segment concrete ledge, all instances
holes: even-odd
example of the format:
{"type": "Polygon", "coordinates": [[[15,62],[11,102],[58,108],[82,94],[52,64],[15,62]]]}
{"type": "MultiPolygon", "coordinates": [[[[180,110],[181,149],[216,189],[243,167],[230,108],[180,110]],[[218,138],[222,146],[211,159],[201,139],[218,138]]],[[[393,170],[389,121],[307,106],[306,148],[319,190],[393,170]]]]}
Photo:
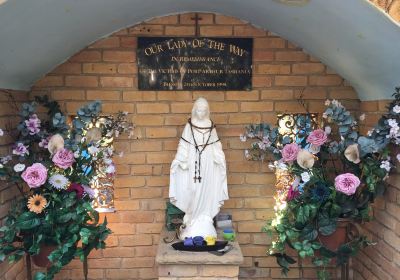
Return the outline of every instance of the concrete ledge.
{"type": "Polygon", "coordinates": [[[185,279],[212,280],[234,280],[238,279],[239,271],[239,266],[243,261],[243,256],[239,245],[236,241],[232,243],[233,249],[222,256],[216,256],[207,252],[196,252],[178,251],[172,248],[171,243],[167,244],[162,241],[164,237],[172,235],[174,233],[164,230],[161,234],[156,260],[158,266],[159,280],[181,280],[185,279]]]}

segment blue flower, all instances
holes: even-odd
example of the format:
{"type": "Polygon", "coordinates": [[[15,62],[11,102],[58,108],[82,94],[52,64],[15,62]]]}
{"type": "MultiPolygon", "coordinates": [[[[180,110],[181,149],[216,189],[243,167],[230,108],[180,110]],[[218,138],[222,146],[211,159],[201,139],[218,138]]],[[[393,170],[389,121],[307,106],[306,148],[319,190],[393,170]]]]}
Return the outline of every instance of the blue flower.
{"type": "Polygon", "coordinates": [[[322,183],[317,183],[311,190],[311,194],[313,199],[318,201],[322,203],[323,202],[327,200],[330,194],[329,187],[322,183]]]}

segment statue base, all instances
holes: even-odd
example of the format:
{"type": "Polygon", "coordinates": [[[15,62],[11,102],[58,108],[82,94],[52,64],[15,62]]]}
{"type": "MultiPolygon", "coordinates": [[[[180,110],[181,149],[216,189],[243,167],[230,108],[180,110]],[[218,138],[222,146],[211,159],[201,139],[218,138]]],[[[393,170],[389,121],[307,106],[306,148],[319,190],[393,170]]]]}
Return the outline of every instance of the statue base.
{"type": "Polygon", "coordinates": [[[172,248],[171,244],[167,244],[162,241],[164,237],[168,237],[174,233],[164,230],[161,235],[156,258],[156,262],[158,265],[158,271],[159,279],[166,280],[191,279],[191,278],[213,280],[237,280],[239,273],[239,265],[243,263],[243,256],[237,241],[232,242],[233,249],[222,256],[218,256],[205,252],[198,252],[178,251],[172,248]]]}

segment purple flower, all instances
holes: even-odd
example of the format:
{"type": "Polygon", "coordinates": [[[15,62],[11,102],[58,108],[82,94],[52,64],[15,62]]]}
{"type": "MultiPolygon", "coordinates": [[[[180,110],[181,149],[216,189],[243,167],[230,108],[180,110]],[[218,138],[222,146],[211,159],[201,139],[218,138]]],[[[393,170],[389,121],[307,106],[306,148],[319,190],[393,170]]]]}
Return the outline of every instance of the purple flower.
{"type": "Polygon", "coordinates": [[[64,169],[66,169],[72,166],[72,165],[75,161],[74,154],[73,152],[68,150],[64,148],[57,151],[54,155],[52,159],[53,163],[58,167],[64,169]]]}
{"type": "Polygon", "coordinates": [[[30,120],[25,120],[25,124],[28,130],[30,135],[34,135],[40,132],[40,128],[41,122],[39,118],[38,118],[36,114],[34,114],[28,119],[30,120]]]}
{"type": "Polygon", "coordinates": [[[28,155],[29,155],[29,152],[28,147],[30,146],[25,146],[24,144],[19,142],[15,145],[13,150],[13,154],[21,156],[28,155]]]}
{"type": "Polygon", "coordinates": [[[319,146],[323,145],[327,140],[327,135],[324,130],[320,129],[315,129],[317,130],[312,131],[307,138],[307,142],[314,145],[319,146]]]}
{"type": "Polygon", "coordinates": [[[281,152],[283,161],[288,162],[296,160],[298,154],[300,150],[300,148],[296,143],[293,143],[285,145],[281,152]]]}
{"type": "Polygon", "coordinates": [[[46,149],[48,148],[48,144],[51,137],[49,136],[45,138],[44,138],[40,141],[38,145],[39,145],[39,147],[46,149]]]}
{"type": "Polygon", "coordinates": [[[46,182],[47,178],[47,169],[43,164],[39,163],[34,163],[33,165],[29,167],[23,172],[21,176],[23,180],[27,183],[30,188],[37,188],[44,184],[46,182]]]}
{"type": "Polygon", "coordinates": [[[360,184],[360,181],[358,177],[351,173],[343,173],[345,174],[338,175],[335,179],[335,186],[336,190],[343,193],[347,195],[351,195],[355,193],[357,188],[360,184]]]}
{"type": "Polygon", "coordinates": [[[65,191],[70,192],[74,192],[72,191],[76,192],[76,194],[77,198],[81,199],[83,196],[84,190],[83,186],[77,183],[71,183],[67,190],[65,191]]]}
{"type": "Polygon", "coordinates": [[[90,198],[93,198],[95,195],[95,191],[93,189],[86,185],[82,185],[82,187],[85,193],[89,195],[90,198]]]}
{"type": "Polygon", "coordinates": [[[290,186],[290,187],[287,194],[287,199],[285,200],[290,201],[298,197],[300,194],[299,190],[296,189],[295,191],[293,188],[293,186],[290,186]]]}

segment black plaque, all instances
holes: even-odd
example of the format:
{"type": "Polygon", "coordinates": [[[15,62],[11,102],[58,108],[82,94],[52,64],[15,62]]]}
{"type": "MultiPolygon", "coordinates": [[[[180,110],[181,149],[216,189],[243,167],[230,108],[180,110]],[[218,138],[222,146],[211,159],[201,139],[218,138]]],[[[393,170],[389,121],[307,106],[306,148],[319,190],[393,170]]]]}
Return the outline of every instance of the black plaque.
{"type": "Polygon", "coordinates": [[[252,72],[252,54],[253,38],[231,38],[179,37],[138,37],[137,59],[138,67],[138,88],[141,90],[251,90],[252,86],[251,82],[252,72]]]}

